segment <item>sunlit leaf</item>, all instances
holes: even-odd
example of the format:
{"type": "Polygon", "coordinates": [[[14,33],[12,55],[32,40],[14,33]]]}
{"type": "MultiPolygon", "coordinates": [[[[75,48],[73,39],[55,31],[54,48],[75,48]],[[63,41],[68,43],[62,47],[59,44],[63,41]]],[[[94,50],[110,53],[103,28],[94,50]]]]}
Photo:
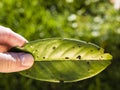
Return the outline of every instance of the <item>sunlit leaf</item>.
{"type": "Polygon", "coordinates": [[[25,76],[35,79],[44,81],[55,82],[72,82],[81,80],[92,77],[93,76],[97,74],[106,68],[111,62],[112,56],[108,53],[104,53],[104,49],[99,47],[99,46],[93,44],[78,40],[66,39],[41,39],[43,40],[39,40],[31,42],[25,45],[25,46],[21,49],[30,53],[34,56],[35,62],[32,68],[29,69],[21,72],[20,73],[25,76]]]}

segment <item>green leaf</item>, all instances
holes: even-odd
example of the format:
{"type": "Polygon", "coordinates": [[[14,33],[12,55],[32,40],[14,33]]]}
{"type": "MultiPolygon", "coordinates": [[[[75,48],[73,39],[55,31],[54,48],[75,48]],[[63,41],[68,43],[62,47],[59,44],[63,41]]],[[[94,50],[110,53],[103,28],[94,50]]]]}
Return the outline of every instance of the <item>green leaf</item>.
{"type": "Polygon", "coordinates": [[[31,42],[25,45],[21,50],[23,50],[30,53],[34,56],[35,61],[34,65],[30,69],[20,72],[21,74],[30,78],[31,78],[44,81],[55,82],[73,82],[89,78],[99,73],[107,67],[111,62],[112,56],[108,53],[104,53],[104,49],[99,47],[99,46],[93,44],[78,40],[66,39],[41,39],[43,40],[39,40],[31,42]]]}

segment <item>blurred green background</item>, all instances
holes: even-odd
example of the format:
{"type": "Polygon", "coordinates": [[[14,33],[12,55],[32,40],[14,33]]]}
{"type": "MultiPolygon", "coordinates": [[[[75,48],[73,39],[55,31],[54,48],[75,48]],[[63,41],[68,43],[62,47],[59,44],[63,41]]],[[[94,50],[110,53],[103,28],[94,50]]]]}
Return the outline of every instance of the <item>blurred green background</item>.
{"type": "Polygon", "coordinates": [[[120,85],[119,87],[120,81],[120,34],[120,10],[115,10],[113,6],[109,1],[110,0],[45,0],[0,0],[0,25],[2,25],[10,28],[14,31],[20,34],[30,41],[38,39],[47,38],[61,37],[62,38],[72,38],[76,39],[83,40],[94,43],[104,48],[105,48],[106,52],[108,52],[112,54],[114,58],[111,65],[109,67],[99,74],[91,78],[81,81],[78,82],[61,84],[57,83],[51,83],[39,81],[27,78],[23,76],[22,76],[18,73],[14,73],[6,74],[0,73],[0,90],[120,90],[120,85]]]}

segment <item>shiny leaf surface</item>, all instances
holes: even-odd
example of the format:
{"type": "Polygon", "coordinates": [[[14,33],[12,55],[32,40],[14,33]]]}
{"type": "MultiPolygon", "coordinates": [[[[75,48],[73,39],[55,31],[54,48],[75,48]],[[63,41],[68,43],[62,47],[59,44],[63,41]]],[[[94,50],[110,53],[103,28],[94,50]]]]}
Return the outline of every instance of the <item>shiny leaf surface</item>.
{"type": "Polygon", "coordinates": [[[34,56],[35,60],[33,67],[27,70],[20,72],[22,75],[35,79],[44,81],[55,82],[72,82],[81,80],[92,77],[93,76],[99,73],[107,67],[111,62],[112,56],[108,53],[104,53],[104,49],[99,47],[99,46],[93,44],[78,40],[68,39],[41,39],[43,40],[39,40],[31,42],[25,45],[21,50],[26,51],[30,53],[34,56]]]}

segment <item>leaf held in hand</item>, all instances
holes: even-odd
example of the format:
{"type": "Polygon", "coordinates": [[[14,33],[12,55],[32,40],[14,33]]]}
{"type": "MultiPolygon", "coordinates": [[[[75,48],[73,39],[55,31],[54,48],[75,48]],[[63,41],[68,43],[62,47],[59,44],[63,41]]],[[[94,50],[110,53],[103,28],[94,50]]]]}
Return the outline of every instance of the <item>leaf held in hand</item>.
{"type": "Polygon", "coordinates": [[[25,45],[25,46],[21,49],[30,53],[34,56],[35,62],[32,68],[29,69],[21,72],[20,73],[25,76],[35,79],[44,81],[55,82],[73,82],[89,78],[99,73],[107,67],[111,62],[112,56],[108,53],[104,53],[104,49],[99,47],[99,46],[93,44],[78,40],[64,39],[41,39],[43,40],[39,40],[31,42],[25,45]]]}

